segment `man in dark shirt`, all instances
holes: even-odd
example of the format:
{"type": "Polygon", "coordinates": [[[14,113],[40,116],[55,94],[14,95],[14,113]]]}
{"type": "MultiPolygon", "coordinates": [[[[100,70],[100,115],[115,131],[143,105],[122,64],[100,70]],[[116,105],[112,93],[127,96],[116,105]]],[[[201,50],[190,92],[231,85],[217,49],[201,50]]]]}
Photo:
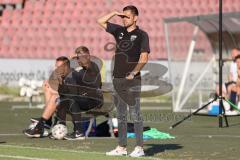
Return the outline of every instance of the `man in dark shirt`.
{"type": "Polygon", "coordinates": [[[143,122],[140,111],[140,99],[141,77],[140,72],[148,60],[148,55],[150,52],[149,41],[148,34],[142,30],[136,25],[138,17],[138,9],[134,6],[127,6],[123,8],[123,13],[115,11],[108,14],[98,19],[98,23],[109,33],[113,35],[116,41],[116,53],[114,56],[113,83],[115,91],[114,103],[117,109],[119,145],[115,149],[105,154],[115,156],[123,155],[127,154],[126,148],[127,144],[127,106],[129,106],[129,110],[130,116],[134,123],[134,127],[136,135],[136,146],[134,150],[129,156],[136,157],[144,156],[143,145],[143,122]],[[113,16],[120,16],[123,22],[123,26],[122,26],[108,22],[113,16]]]}
{"type": "Polygon", "coordinates": [[[60,123],[65,124],[66,118],[66,112],[70,113],[72,116],[74,127],[74,132],[64,138],[68,139],[72,139],[71,140],[84,138],[81,127],[82,127],[81,120],[81,112],[89,110],[102,105],[103,101],[103,97],[102,93],[100,89],[102,84],[101,79],[100,71],[98,67],[95,63],[90,60],[90,55],[89,51],[86,47],[82,46],[76,49],[76,54],[70,58],[76,59],[78,63],[82,68],[79,72],[70,67],[70,62],[68,58],[63,56],[56,59],[56,68],[49,78],[48,83],[49,88],[54,91],[57,95],[48,106],[44,110],[41,118],[35,118],[35,121],[37,121],[37,125],[32,128],[24,130],[24,134],[30,137],[42,137],[44,132],[44,126],[46,122],[54,113],[57,108],[57,118],[60,123]],[[58,100],[55,99],[59,96],[58,100]]]}
{"type": "Polygon", "coordinates": [[[74,140],[83,139],[84,137],[82,125],[82,120],[81,113],[92,109],[97,107],[101,107],[103,103],[103,95],[101,89],[102,84],[101,80],[101,76],[99,68],[95,62],[91,61],[90,57],[90,53],[87,47],[81,46],[76,49],[75,54],[72,58],[75,59],[82,68],[77,74],[76,78],[76,84],[67,83],[63,83],[63,84],[59,86],[58,92],[60,96],[60,103],[57,109],[57,118],[64,123],[66,120],[66,114],[67,112],[71,114],[74,126],[74,132],[64,137],[64,139],[70,140],[74,140]]]}

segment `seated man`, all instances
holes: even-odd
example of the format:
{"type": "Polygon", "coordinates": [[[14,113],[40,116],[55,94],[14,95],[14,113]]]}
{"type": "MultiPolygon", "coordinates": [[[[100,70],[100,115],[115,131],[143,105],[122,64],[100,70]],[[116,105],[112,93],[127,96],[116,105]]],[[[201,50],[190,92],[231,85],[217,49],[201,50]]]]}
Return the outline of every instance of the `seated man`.
{"type": "Polygon", "coordinates": [[[64,84],[59,86],[60,104],[57,110],[57,116],[62,122],[66,121],[66,113],[71,113],[72,119],[74,126],[74,132],[66,136],[65,139],[70,140],[84,139],[82,124],[83,120],[80,113],[88,111],[97,107],[101,107],[103,103],[103,95],[101,89],[102,84],[101,79],[100,71],[98,67],[94,62],[90,60],[90,53],[87,47],[82,46],[76,49],[76,55],[72,57],[77,60],[78,64],[82,67],[78,74],[77,81],[77,85],[64,84]]]}
{"type": "Polygon", "coordinates": [[[64,60],[62,64],[56,66],[58,67],[52,75],[49,81],[49,86],[56,92],[57,90],[57,95],[60,95],[60,103],[57,108],[56,104],[56,98],[52,103],[52,105],[48,105],[44,111],[44,112],[38,123],[35,128],[25,130],[24,132],[27,136],[32,137],[40,137],[43,135],[44,127],[43,127],[47,119],[53,115],[58,107],[59,112],[58,117],[60,123],[65,124],[65,118],[66,112],[70,112],[73,117],[73,122],[75,127],[74,132],[75,135],[81,135],[82,138],[82,134],[78,134],[80,130],[80,119],[80,115],[78,114],[84,110],[88,110],[102,104],[102,100],[103,98],[100,90],[95,90],[101,87],[101,78],[100,73],[98,67],[95,63],[90,61],[90,57],[89,50],[83,46],[76,49],[76,55],[71,58],[77,59],[78,63],[83,69],[78,72],[70,68],[70,64],[69,60],[65,57],[63,58],[64,60]],[[81,110],[78,109],[79,104],[81,104],[81,110]],[[72,102],[73,100],[77,103],[65,103],[68,102],[72,102]],[[76,105],[78,107],[72,107],[76,105]]]}
{"type": "Polygon", "coordinates": [[[24,130],[24,134],[28,136],[29,137],[40,137],[42,136],[44,131],[44,127],[51,118],[51,117],[55,111],[57,106],[56,103],[57,98],[59,97],[58,93],[58,89],[59,85],[66,81],[69,83],[74,84],[75,74],[72,74],[72,71],[70,67],[70,62],[67,57],[62,56],[57,58],[55,64],[55,69],[53,73],[51,75],[48,81],[45,81],[43,87],[44,87],[45,101],[45,107],[43,112],[41,118],[33,119],[30,120],[32,121],[36,121],[37,125],[33,128],[28,129],[24,130]]]}
{"type": "MultiPolygon", "coordinates": [[[[228,98],[233,99],[234,96],[232,95],[231,94],[232,87],[234,87],[236,83],[237,79],[237,74],[238,76],[237,69],[236,58],[240,53],[239,49],[237,48],[233,48],[231,51],[231,55],[232,61],[230,67],[228,80],[230,80],[227,83],[226,82],[222,88],[222,93],[223,97],[224,97],[228,98]]],[[[218,96],[219,94],[219,85],[217,85],[216,92],[218,96]]]]}
{"type": "MultiPolygon", "coordinates": [[[[235,84],[231,87],[230,94],[231,95],[233,95],[229,97],[231,98],[232,96],[232,99],[230,99],[232,103],[236,104],[237,99],[237,95],[239,98],[240,94],[240,55],[238,55],[238,57],[237,55],[235,59],[237,66],[237,78],[236,83],[233,83],[235,84]]],[[[238,100],[239,102],[239,99],[238,100]]]]}

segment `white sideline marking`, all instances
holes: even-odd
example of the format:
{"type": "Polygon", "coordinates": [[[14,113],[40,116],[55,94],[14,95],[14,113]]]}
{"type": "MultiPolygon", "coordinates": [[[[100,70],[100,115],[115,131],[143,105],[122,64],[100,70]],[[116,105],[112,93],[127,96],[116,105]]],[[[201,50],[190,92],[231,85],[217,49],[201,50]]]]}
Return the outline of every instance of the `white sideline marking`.
{"type": "Polygon", "coordinates": [[[0,157],[5,158],[11,158],[18,159],[31,160],[50,160],[50,159],[36,158],[32,157],[20,156],[4,155],[0,154],[0,157]]]}
{"type": "MultiPolygon", "coordinates": [[[[198,138],[202,137],[202,138],[211,136],[212,137],[221,137],[225,138],[223,137],[230,138],[240,138],[240,135],[216,135],[212,134],[214,135],[195,135],[191,136],[194,137],[198,138]]],[[[92,140],[103,139],[107,139],[105,140],[110,139],[117,139],[114,137],[86,137],[86,139],[92,140]]],[[[0,136],[24,136],[24,134],[9,134],[5,133],[7,134],[0,134],[0,136]]],[[[187,135],[174,135],[176,136],[180,136],[184,137],[187,135]]],[[[32,147],[32,149],[36,149],[38,147],[34,148],[36,147],[32,147]]],[[[45,149],[43,148],[38,148],[41,149],[45,149]]],[[[7,146],[9,145],[5,145],[3,146],[7,146]]],[[[14,146],[10,145],[8,146],[12,146],[12,147],[14,146]]],[[[25,146],[20,146],[23,147],[25,146]]],[[[68,151],[70,150],[65,150],[68,151]]],[[[189,137],[188,135],[187,137],[189,137]]],[[[98,153],[100,153],[99,151],[98,153]]]]}
{"type": "Polygon", "coordinates": [[[0,136],[18,136],[23,135],[25,134],[0,134],[0,136]]]}
{"type": "Polygon", "coordinates": [[[96,152],[92,152],[80,151],[82,150],[78,151],[71,150],[57,149],[48,148],[36,147],[21,146],[14,145],[10,145],[0,144],[0,147],[7,147],[12,148],[27,149],[32,149],[39,150],[54,151],[68,152],[75,153],[91,153],[102,154],[104,153],[96,152]]]}
{"type": "MultiPolygon", "coordinates": [[[[208,136],[213,137],[221,137],[225,138],[223,137],[230,138],[240,138],[240,135],[216,135],[212,134],[214,135],[194,135],[190,137],[199,138],[203,137],[201,138],[210,137],[208,136]]],[[[92,140],[103,139],[107,139],[105,140],[110,139],[117,139],[114,137],[86,137],[86,139],[92,140]]],[[[0,136],[24,136],[24,134],[9,134],[5,133],[7,134],[0,134],[0,136]]],[[[174,135],[176,136],[180,136],[184,137],[187,135],[174,135]]],[[[35,149],[35,147],[31,148],[34,149],[35,149]]],[[[45,149],[43,148],[38,148],[41,149],[45,149]]],[[[189,137],[188,135],[187,137],[189,137]]],[[[6,144],[5,146],[7,146],[6,144]]],[[[24,147],[23,145],[22,147],[24,147]]]]}
{"type": "MultiPolygon", "coordinates": [[[[21,149],[34,149],[39,150],[54,151],[68,152],[73,153],[84,153],[89,154],[93,153],[94,154],[105,155],[105,153],[98,152],[94,152],[80,151],[82,150],[78,151],[71,150],[57,149],[48,148],[34,147],[21,146],[13,145],[6,145],[2,144],[2,146],[0,143],[0,147],[18,148],[21,149]]],[[[140,157],[137,159],[143,159],[158,160],[163,160],[163,159],[155,157],[140,157]]],[[[51,160],[49,159],[33,159],[36,160],[51,160]]],[[[169,158],[168,160],[170,160],[169,158]]]]}
{"type": "Polygon", "coordinates": [[[212,137],[210,138],[215,137],[219,137],[232,138],[240,138],[240,136],[236,135],[195,135],[192,137],[204,137],[202,138],[209,137],[209,138],[212,137]]]}

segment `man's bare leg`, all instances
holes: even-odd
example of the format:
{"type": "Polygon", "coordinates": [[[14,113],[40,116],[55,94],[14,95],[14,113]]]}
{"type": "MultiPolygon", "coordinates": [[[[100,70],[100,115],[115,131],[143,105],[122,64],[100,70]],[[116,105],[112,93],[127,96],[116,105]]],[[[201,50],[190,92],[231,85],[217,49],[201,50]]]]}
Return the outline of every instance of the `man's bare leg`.
{"type": "MultiPolygon", "coordinates": [[[[228,92],[227,92],[225,87],[224,86],[223,84],[222,89],[222,96],[227,98],[228,96],[228,92]]],[[[219,97],[219,93],[220,87],[218,84],[216,87],[216,93],[219,97]]]]}
{"type": "Polygon", "coordinates": [[[53,115],[55,111],[57,106],[56,105],[56,100],[59,95],[58,95],[57,91],[53,90],[49,84],[48,81],[45,81],[43,87],[45,99],[45,107],[43,112],[42,117],[43,118],[46,120],[48,120],[53,115]]]}
{"type": "Polygon", "coordinates": [[[57,105],[56,104],[56,100],[58,96],[57,94],[50,94],[48,98],[48,102],[46,104],[45,108],[43,112],[42,117],[43,118],[46,120],[47,120],[53,115],[56,110],[57,105]]]}

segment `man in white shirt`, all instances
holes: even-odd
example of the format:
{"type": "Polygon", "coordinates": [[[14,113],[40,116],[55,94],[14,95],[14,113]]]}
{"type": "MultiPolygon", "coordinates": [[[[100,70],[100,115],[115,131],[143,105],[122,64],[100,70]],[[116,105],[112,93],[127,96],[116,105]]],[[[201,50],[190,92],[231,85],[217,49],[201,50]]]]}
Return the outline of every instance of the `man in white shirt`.
{"type": "MultiPolygon", "coordinates": [[[[234,103],[236,103],[236,96],[235,92],[232,92],[234,87],[235,87],[238,77],[238,70],[236,60],[236,58],[239,54],[240,56],[240,50],[237,48],[233,48],[231,51],[231,55],[232,61],[230,65],[230,67],[228,79],[229,81],[224,84],[222,88],[222,93],[223,97],[225,97],[229,99],[234,103]]],[[[218,96],[219,94],[219,84],[216,89],[216,92],[218,96]]]]}

